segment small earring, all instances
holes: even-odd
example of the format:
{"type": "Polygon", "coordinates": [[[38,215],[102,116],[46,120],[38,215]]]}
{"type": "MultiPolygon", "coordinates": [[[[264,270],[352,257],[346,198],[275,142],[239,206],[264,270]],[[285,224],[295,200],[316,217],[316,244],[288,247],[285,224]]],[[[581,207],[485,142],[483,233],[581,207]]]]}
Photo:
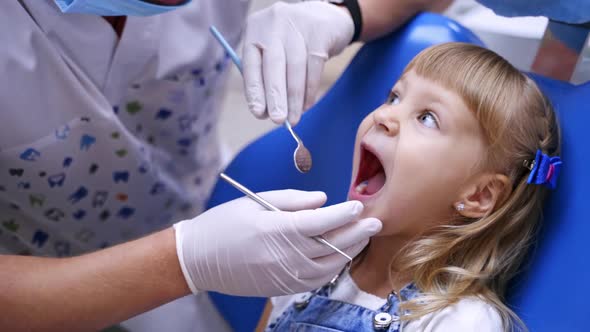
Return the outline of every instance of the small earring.
{"type": "Polygon", "coordinates": [[[456,206],[456,210],[458,211],[462,211],[466,208],[465,207],[464,203],[460,202],[462,203],[458,203],[456,206]]]}

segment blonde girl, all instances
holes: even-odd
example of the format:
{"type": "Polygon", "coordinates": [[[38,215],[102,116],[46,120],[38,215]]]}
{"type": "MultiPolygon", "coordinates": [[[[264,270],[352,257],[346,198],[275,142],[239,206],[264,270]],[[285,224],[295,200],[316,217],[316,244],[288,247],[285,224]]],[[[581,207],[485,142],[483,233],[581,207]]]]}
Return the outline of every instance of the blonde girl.
{"type": "Polygon", "coordinates": [[[406,68],[384,103],[365,118],[359,127],[356,139],[349,199],[361,201],[364,206],[363,217],[375,217],[383,221],[383,227],[352,265],[327,285],[313,292],[272,299],[273,308],[268,307],[259,327],[271,331],[479,331],[509,331],[523,323],[504,302],[507,284],[517,271],[534,240],[547,190],[555,187],[560,168],[558,124],[552,107],[533,81],[492,51],[470,44],[448,43],[428,48],[416,56],[406,68]]]}

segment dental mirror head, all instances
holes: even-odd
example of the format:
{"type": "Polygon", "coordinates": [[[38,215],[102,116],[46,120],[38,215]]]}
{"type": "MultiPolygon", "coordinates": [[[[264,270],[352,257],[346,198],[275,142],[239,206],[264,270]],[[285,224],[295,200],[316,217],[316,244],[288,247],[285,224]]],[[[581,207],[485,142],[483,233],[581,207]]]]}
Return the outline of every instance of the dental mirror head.
{"type": "Polygon", "coordinates": [[[294,152],[294,157],[295,165],[298,171],[302,173],[306,173],[311,170],[312,164],[311,154],[309,151],[304,145],[299,143],[297,147],[294,152]]]}

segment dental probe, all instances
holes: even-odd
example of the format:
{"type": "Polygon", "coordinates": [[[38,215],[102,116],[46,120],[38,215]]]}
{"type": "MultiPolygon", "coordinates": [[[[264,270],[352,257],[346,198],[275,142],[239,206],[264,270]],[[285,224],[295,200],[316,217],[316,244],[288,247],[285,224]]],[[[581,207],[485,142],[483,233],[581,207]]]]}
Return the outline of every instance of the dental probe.
{"type": "MultiPolygon", "coordinates": [[[[220,173],[220,177],[225,181],[265,208],[271,211],[282,211],[271,204],[267,201],[244,186],[224,173],[220,173]]],[[[326,240],[323,236],[319,235],[319,236],[312,237],[319,242],[329,247],[346,258],[352,263],[352,258],[344,252],[326,240]]]]}

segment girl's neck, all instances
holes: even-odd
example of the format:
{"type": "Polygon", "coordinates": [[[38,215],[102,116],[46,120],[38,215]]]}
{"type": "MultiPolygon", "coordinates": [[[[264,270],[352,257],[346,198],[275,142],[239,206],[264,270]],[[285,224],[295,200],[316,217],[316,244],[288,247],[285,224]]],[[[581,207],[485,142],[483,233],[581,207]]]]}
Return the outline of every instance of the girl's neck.
{"type": "Polygon", "coordinates": [[[360,258],[356,261],[351,270],[351,276],[360,289],[364,291],[375,295],[384,298],[393,290],[398,291],[411,281],[411,274],[407,271],[400,271],[392,261],[408,241],[406,237],[388,236],[386,237],[376,237],[372,238],[369,244],[360,258]]]}

